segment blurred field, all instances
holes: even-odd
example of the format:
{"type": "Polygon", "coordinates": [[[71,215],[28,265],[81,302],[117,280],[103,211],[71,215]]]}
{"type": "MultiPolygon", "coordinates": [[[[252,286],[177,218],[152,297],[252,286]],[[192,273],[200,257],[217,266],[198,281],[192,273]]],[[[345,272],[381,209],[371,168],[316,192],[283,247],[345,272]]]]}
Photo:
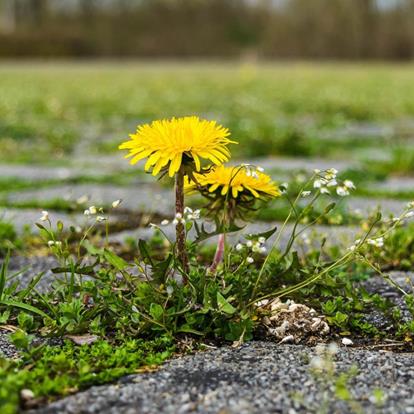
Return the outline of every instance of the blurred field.
{"type": "MultiPolygon", "coordinates": [[[[106,154],[115,151],[118,143],[134,130],[136,124],[158,118],[194,114],[217,120],[231,129],[233,137],[241,143],[233,152],[240,157],[271,155],[342,157],[357,150],[378,149],[378,141],[361,139],[361,134],[347,131],[346,136],[332,142],[331,135],[340,134],[343,128],[356,123],[369,127],[414,120],[414,67],[410,65],[310,64],[256,65],[252,64],[208,63],[158,63],[135,64],[65,63],[56,64],[12,63],[0,65],[0,162],[47,163],[63,163],[78,152],[83,153],[86,148],[93,154],[106,154]]],[[[394,131],[391,139],[401,144],[399,134],[394,131]]]]}

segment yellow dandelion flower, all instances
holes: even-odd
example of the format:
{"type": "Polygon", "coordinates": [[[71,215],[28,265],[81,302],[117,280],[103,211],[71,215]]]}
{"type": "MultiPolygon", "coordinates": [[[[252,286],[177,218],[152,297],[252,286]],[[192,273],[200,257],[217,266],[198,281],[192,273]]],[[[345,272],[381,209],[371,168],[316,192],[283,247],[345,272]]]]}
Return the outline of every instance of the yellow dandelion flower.
{"type": "Polygon", "coordinates": [[[180,169],[183,162],[190,161],[194,162],[195,170],[201,172],[201,159],[206,159],[216,165],[220,165],[231,157],[227,145],[234,142],[227,138],[230,134],[229,130],[219,125],[214,121],[201,120],[194,116],[179,118],[173,118],[169,120],[159,120],[151,123],[138,126],[136,133],[130,135],[130,139],[120,145],[118,149],[126,149],[130,151],[125,158],[132,157],[129,163],[134,164],[143,159],[147,159],[145,166],[146,171],[151,170],[155,177],[163,168],[168,168],[169,176],[173,177],[180,169]]]}
{"type": "Polygon", "coordinates": [[[258,171],[253,171],[244,167],[226,167],[222,165],[217,167],[212,168],[211,171],[205,174],[194,174],[194,177],[198,184],[187,182],[186,187],[188,191],[199,189],[205,190],[209,193],[214,193],[223,197],[228,197],[236,198],[239,196],[252,196],[257,199],[260,198],[271,198],[280,196],[281,192],[277,186],[268,175],[258,171]]]}

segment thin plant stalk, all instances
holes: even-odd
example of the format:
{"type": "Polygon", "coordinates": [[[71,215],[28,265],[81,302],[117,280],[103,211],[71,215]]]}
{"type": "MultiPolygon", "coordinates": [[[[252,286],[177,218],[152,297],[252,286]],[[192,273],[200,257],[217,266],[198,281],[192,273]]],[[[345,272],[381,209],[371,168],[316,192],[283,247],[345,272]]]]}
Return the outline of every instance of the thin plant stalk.
{"type": "MultiPolygon", "coordinates": [[[[176,175],[175,190],[176,198],[175,207],[176,217],[180,217],[176,226],[176,243],[177,255],[182,267],[184,275],[188,275],[189,271],[189,265],[188,256],[186,250],[186,237],[184,224],[182,220],[184,216],[184,171],[182,166],[176,175]]],[[[184,280],[186,281],[186,276],[184,276],[184,280]]]]}

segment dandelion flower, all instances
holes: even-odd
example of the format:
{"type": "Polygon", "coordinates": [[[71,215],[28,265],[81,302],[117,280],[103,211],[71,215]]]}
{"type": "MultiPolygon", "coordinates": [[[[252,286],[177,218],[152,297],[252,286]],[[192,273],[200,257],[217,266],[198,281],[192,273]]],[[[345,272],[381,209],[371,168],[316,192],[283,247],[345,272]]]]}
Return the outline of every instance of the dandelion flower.
{"type": "MultiPolygon", "coordinates": [[[[228,192],[230,197],[237,198],[241,195],[251,195],[255,198],[277,197],[281,195],[281,191],[271,179],[271,177],[266,174],[259,172],[254,176],[250,174],[243,167],[231,167],[219,166],[212,169],[209,173],[203,174],[195,174],[195,179],[200,187],[207,189],[209,193],[217,192],[222,196],[227,196],[228,192]]],[[[187,185],[188,190],[197,188],[197,184],[187,185]]]]}
{"type": "Polygon", "coordinates": [[[231,157],[227,145],[234,142],[227,138],[230,134],[229,130],[219,125],[214,121],[201,120],[195,116],[180,118],[173,118],[169,120],[160,120],[139,126],[135,134],[131,134],[129,140],[121,144],[118,148],[130,150],[125,158],[131,158],[130,163],[134,164],[143,159],[147,159],[145,166],[146,171],[152,170],[154,176],[159,174],[161,170],[168,168],[169,177],[173,177],[180,169],[184,162],[193,162],[197,172],[201,172],[201,159],[206,159],[216,165],[220,165],[231,157]]]}

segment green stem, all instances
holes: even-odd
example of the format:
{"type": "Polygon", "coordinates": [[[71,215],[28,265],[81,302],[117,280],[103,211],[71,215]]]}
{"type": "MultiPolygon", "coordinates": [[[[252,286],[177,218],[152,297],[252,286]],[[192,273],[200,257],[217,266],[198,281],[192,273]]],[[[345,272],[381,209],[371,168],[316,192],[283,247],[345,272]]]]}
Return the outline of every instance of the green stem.
{"type": "MultiPolygon", "coordinates": [[[[189,272],[189,267],[188,258],[186,250],[186,241],[185,228],[183,224],[180,219],[176,226],[176,243],[177,255],[182,267],[184,275],[184,280],[186,284],[187,281],[187,276],[189,272]]],[[[177,171],[176,178],[175,192],[176,194],[176,215],[181,215],[181,219],[184,217],[184,171],[182,166],[178,172],[177,171]]]]}

